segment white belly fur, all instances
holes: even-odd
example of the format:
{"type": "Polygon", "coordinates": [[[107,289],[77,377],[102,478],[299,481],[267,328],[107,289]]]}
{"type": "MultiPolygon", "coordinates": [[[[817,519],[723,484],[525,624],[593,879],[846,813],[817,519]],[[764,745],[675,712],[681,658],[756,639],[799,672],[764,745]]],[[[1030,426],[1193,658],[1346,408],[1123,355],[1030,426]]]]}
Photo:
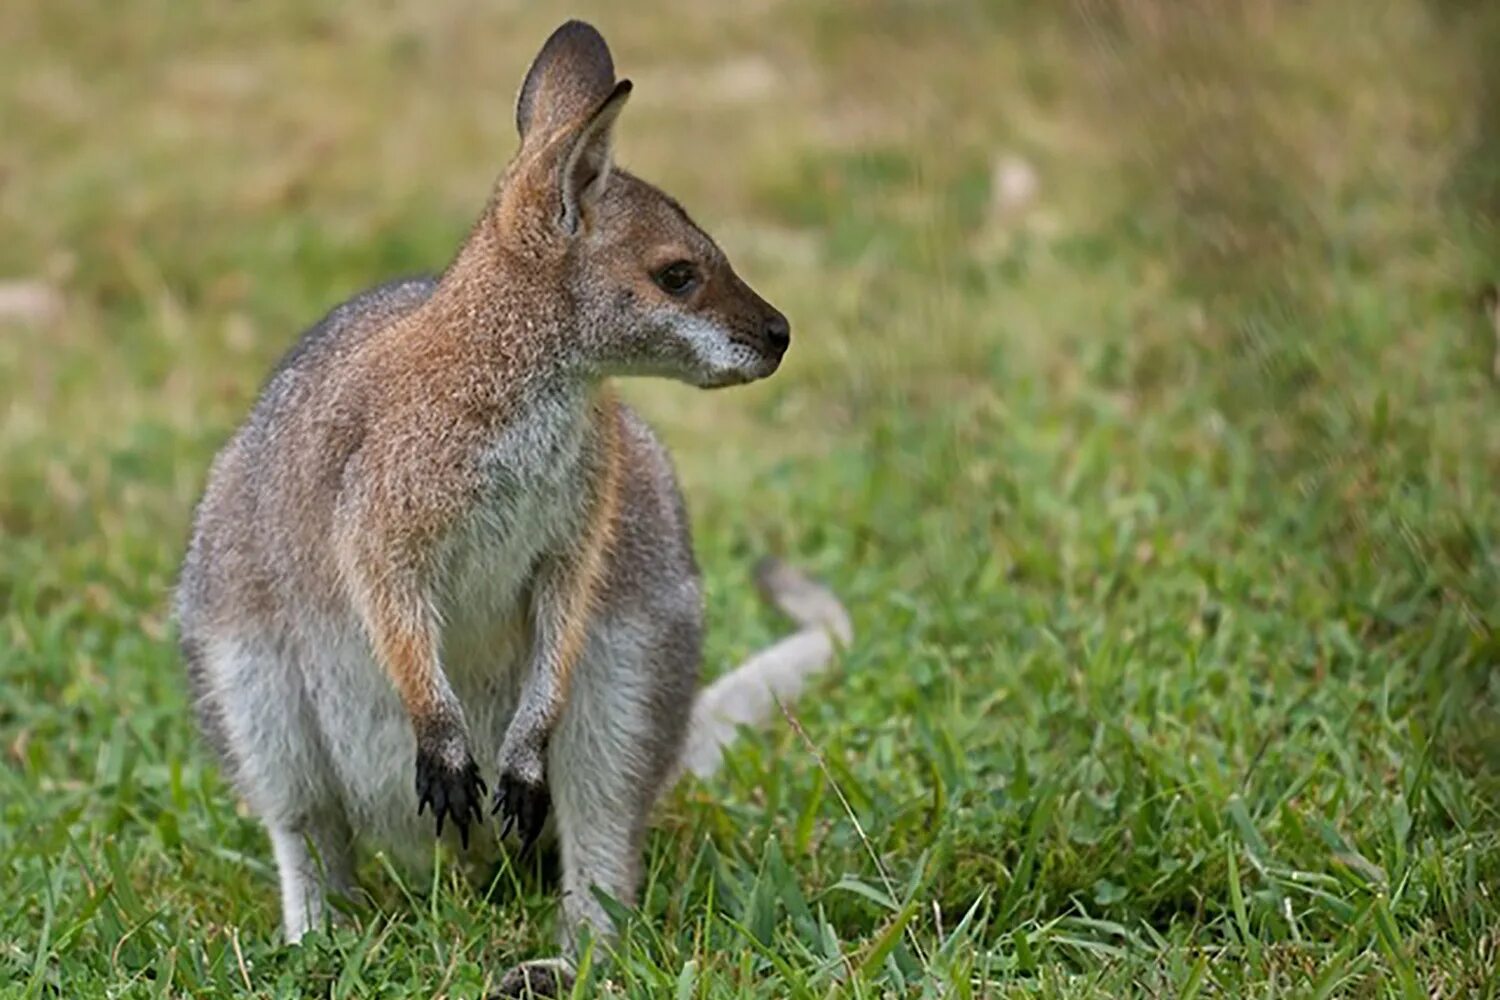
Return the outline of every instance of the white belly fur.
{"type": "MultiPolygon", "coordinates": [[[[444,672],[464,711],[474,757],[492,788],[499,748],[515,706],[530,651],[529,584],[540,556],[576,530],[583,494],[576,463],[581,433],[530,454],[543,460],[518,462],[514,448],[496,448],[497,469],[490,497],[451,535],[444,557],[439,609],[442,621],[441,655],[444,672]]],[[[375,661],[361,629],[353,623],[309,639],[306,649],[315,650],[319,668],[307,672],[307,687],[336,783],[340,786],[349,820],[359,838],[372,846],[390,850],[401,863],[418,869],[431,860],[433,817],[418,816],[414,782],[415,743],[410,722],[384,669],[375,661]]]]}

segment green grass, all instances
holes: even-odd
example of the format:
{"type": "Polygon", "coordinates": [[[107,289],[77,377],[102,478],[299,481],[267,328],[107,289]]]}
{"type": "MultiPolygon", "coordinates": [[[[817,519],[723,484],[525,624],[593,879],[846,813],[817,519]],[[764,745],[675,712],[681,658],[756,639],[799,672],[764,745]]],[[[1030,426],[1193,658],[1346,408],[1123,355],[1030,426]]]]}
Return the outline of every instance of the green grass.
{"type": "MultiPolygon", "coordinates": [[[[583,995],[697,997],[1495,996],[1500,935],[1500,498],[1500,393],[1489,377],[1495,337],[1474,304],[1500,272],[1500,21],[1479,1],[1184,4],[1159,0],[754,3],[674,6],[655,1],[590,10],[639,88],[622,124],[622,161],[677,193],[794,324],[794,353],[775,380],[731,393],[629,385],[674,446],[692,506],[710,602],[709,673],[736,661],[784,628],[755,603],[747,567],[766,550],[785,554],[831,582],[852,608],[858,639],[786,725],[743,740],[715,780],[683,786],[659,812],[641,902],[612,954],[597,948],[583,995]],[[1038,200],[1017,216],[991,210],[994,162],[1021,154],[1040,176],[1038,200]]],[[[525,863],[480,891],[447,868],[416,886],[372,856],[361,871],[374,900],[348,927],[282,947],[268,846],[195,739],[165,609],[207,463],[295,333],[362,285],[445,263],[512,147],[510,100],[529,56],[560,14],[536,7],[391,1],[367,8],[58,1],[0,8],[0,278],[46,281],[65,297],[61,318],[0,328],[0,996],[481,996],[515,960],[550,951],[556,896],[548,875],[525,863]]]]}

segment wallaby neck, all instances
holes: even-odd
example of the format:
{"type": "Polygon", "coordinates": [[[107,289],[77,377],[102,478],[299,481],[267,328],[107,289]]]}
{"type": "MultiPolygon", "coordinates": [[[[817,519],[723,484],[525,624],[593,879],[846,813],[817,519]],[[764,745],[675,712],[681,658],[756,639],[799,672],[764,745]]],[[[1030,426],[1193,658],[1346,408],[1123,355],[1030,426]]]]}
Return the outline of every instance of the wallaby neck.
{"type": "Polygon", "coordinates": [[[374,344],[374,385],[396,405],[415,407],[446,434],[465,426],[485,440],[512,433],[541,436],[589,423],[605,390],[599,374],[580,362],[575,310],[555,274],[501,252],[488,240],[471,237],[423,305],[374,344]]]}
{"type": "Polygon", "coordinates": [[[560,400],[574,401],[581,411],[597,393],[601,378],[579,359],[576,310],[552,268],[509,251],[482,227],[476,227],[423,307],[416,335],[429,339],[433,349],[443,352],[449,377],[465,382],[470,393],[484,389],[504,411],[543,401],[550,407],[560,400]]]}

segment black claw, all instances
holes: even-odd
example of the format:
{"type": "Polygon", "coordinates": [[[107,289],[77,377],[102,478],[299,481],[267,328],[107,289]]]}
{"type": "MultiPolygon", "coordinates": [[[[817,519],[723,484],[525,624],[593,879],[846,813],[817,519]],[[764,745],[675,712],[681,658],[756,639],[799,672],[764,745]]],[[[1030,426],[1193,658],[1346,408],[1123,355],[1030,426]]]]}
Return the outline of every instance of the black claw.
{"type": "Polygon", "coordinates": [[[416,787],[419,803],[418,812],[420,816],[430,804],[434,816],[437,835],[441,837],[446,821],[450,818],[458,829],[462,845],[467,850],[469,839],[469,823],[482,821],[482,803],[489,788],[480,776],[475,761],[470,757],[461,768],[456,769],[446,766],[438,755],[418,750],[416,770],[416,787]]]}
{"type": "Polygon", "coordinates": [[[503,773],[498,783],[492,809],[492,813],[503,813],[504,819],[500,834],[502,840],[514,829],[522,840],[522,853],[527,852],[540,836],[550,807],[550,798],[545,784],[530,784],[503,773]]]}

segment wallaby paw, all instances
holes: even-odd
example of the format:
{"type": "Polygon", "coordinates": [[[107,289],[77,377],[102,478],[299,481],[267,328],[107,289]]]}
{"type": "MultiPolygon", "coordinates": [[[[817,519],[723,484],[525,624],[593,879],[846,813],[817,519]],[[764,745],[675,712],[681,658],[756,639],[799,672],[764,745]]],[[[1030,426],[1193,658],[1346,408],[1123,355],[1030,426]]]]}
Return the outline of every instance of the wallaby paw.
{"type": "Polygon", "coordinates": [[[509,970],[503,978],[496,993],[489,1000],[501,1000],[505,998],[563,998],[572,992],[575,982],[575,976],[568,964],[563,959],[545,959],[522,963],[509,970]]]}
{"type": "Polygon", "coordinates": [[[526,731],[516,732],[509,732],[499,754],[498,779],[491,813],[504,816],[499,838],[504,839],[514,829],[521,840],[523,852],[529,849],[541,834],[550,806],[550,798],[546,784],[545,767],[545,738],[526,731]]]}
{"type": "Polygon", "coordinates": [[[550,806],[550,796],[544,781],[532,783],[519,778],[506,771],[499,778],[491,812],[504,815],[500,836],[503,840],[514,828],[521,840],[523,853],[531,848],[542,832],[550,806]]]}
{"type": "Polygon", "coordinates": [[[461,763],[455,766],[452,759],[457,755],[426,750],[419,745],[416,763],[416,786],[419,816],[429,805],[436,820],[436,833],[441,837],[446,819],[450,818],[459,831],[463,847],[467,849],[469,841],[469,823],[483,823],[483,802],[488,790],[473,758],[464,750],[461,763]]]}

